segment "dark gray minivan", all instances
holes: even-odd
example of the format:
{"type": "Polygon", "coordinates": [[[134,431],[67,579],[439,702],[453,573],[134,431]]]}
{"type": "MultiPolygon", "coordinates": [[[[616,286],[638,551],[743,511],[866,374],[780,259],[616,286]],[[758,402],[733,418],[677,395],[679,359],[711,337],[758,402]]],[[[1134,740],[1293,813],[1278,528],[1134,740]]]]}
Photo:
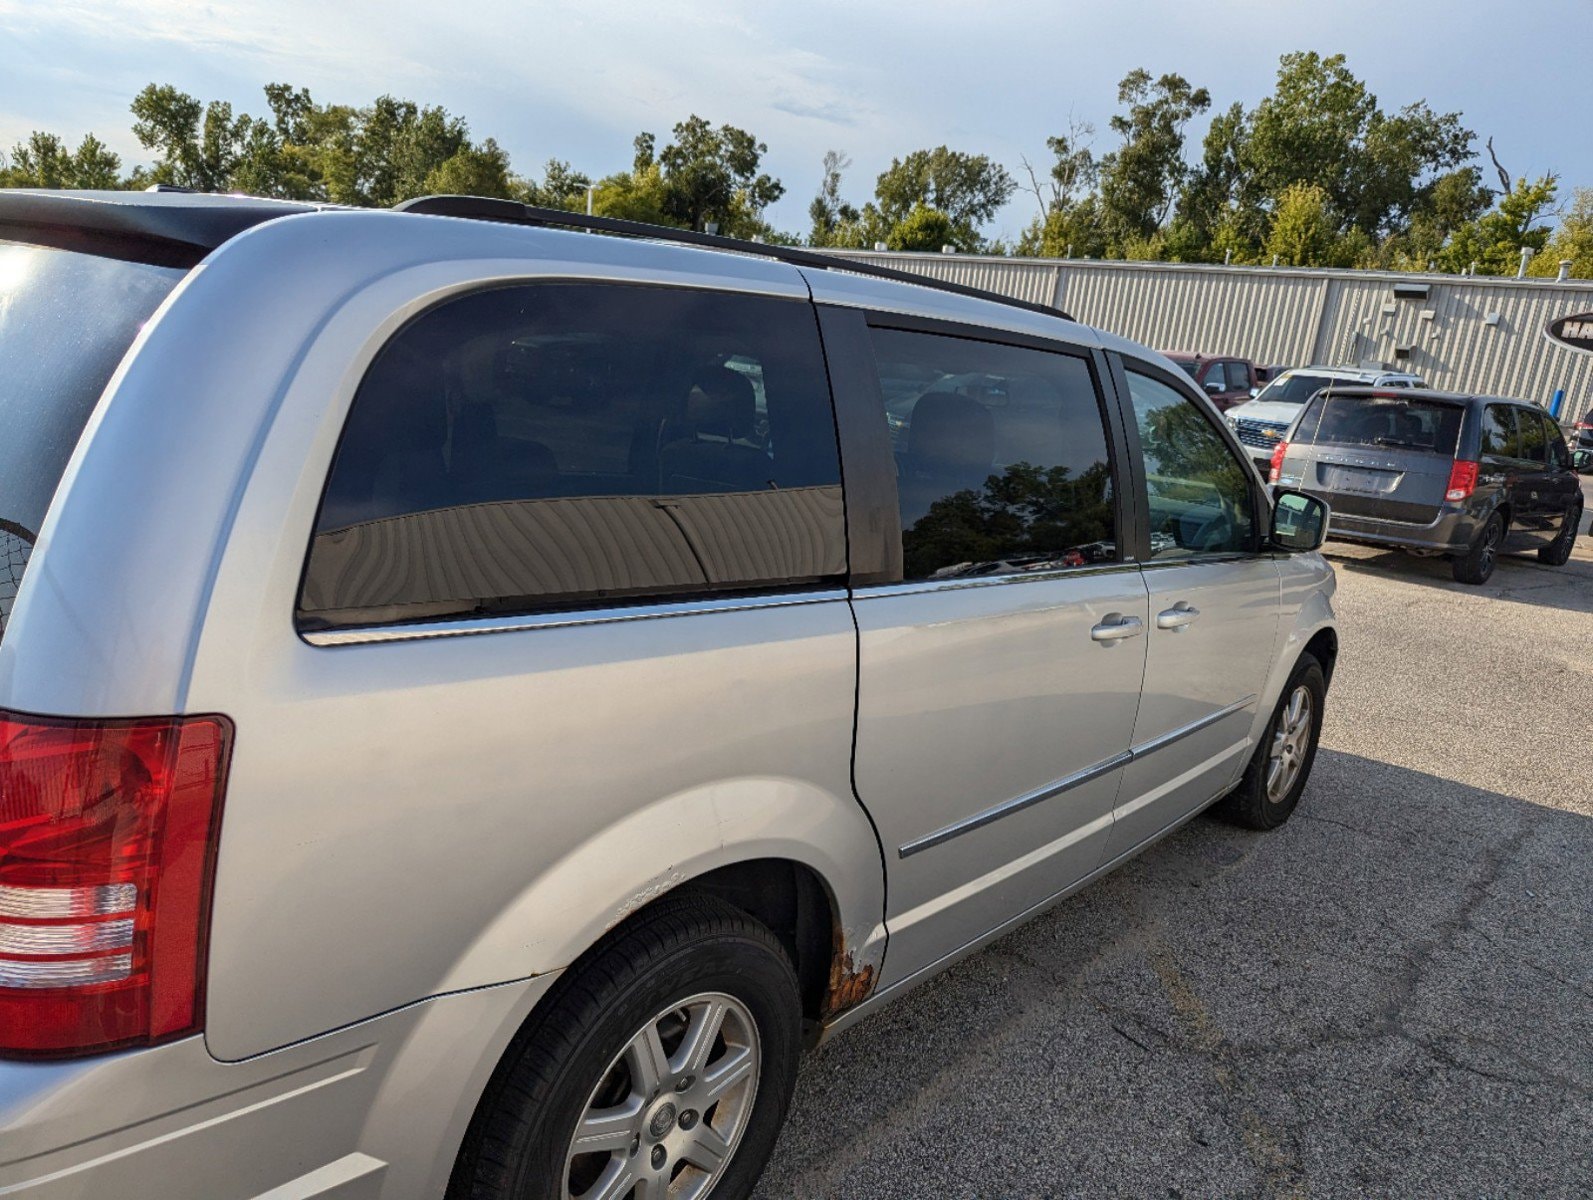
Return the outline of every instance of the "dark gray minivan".
{"type": "Polygon", "coordinates": [[[1270,482],[1315,494],[1331,504],[1333,537],[1401,548],[1418,554],[1448,554],[1457,581],[1481,585],[1491,576],[1499,552],[1536,549],[1540,561],[1552,566],[1564,565],[1572,551],[1584,502],[1567,445],[1557,425],[1542,409],[1530,404],[1496,397],[1361,387],[1320,391],[1311,399],[1272,456],[1270,482]]]}

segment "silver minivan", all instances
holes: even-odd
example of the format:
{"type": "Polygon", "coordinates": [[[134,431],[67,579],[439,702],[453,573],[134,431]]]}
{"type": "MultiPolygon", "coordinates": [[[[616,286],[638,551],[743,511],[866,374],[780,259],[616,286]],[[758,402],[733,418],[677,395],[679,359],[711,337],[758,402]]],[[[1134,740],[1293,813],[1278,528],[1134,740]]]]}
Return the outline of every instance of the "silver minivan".
{"type": "Polygon", "coordinates": [[[1212,804],[1253,829],[1280,825],[1306,786],[1338,648],[1321,500],[1265,488],[1238,443],[1180,370],[1146,350],[1046,311],[814,255],[459,197],[364,213],[199,194],[0,193],[0,1196],[134,1199],[745,1197],[759,1176],[787,1111],[798,1055],[1101,874],[1212,804]]]}

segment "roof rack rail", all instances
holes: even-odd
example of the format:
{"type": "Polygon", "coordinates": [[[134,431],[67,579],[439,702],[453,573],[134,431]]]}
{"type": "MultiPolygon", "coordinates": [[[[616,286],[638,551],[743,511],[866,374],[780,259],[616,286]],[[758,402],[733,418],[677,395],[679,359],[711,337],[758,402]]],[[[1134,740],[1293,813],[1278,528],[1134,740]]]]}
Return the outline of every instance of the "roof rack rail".
{"type": "Polygon", "coordinates": [[[563,227],[624,236],[662,240],[765,257],[797,266],[846,272],[918,285],[975,299],[985,300],[1072,321],[1070,314],[1053,307],[915,273],[839,256],[819,254],[813,251],[628,220],[533,206],[505,199],[459,195],[433,195],[410,199],[392,206],[398,211],[546,227],[563,227]]]}

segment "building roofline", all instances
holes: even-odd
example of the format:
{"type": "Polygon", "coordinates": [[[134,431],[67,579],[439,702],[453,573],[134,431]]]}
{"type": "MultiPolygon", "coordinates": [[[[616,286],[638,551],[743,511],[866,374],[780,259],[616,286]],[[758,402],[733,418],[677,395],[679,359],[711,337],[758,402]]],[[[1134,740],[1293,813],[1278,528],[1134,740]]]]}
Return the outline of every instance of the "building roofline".
{"type": "Polygon", "coordinates": [[[1194,273],[1226,273],[1246,276],[1362,279],[1389,283],[1450,284],[1460,283],[1499,287],[1514,286],[1542,287],[1581,292],[1593,291],[1593,279],[1559,279],[1540,277],[1465,275],[1436,272],[1401,272],[1372,269],[1295,267],[1256,264],[1184,263],[1149,260],[1125,260],[1075,257],[1067,258],[894,251],[817,248],[812,252],[871,261],[959,262],[973,264],[1030,264],[1048,267],[1083,267],[1112,270],[1152,269],[1194,273]]]}

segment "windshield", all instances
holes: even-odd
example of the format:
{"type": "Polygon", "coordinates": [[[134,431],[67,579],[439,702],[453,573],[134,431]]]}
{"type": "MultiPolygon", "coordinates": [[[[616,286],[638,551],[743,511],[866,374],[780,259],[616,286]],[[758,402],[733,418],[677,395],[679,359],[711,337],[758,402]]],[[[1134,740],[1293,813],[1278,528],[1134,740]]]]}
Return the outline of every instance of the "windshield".
{"type": "Polygon", "coordinates": [[[1311,398],[1317,391],[1334,383],[1332,376],[1291,373],[1280,377],[1267,385],[1256,397],[1257,403],[1276,402],[1302,404],[1311,398]]]}
{"type": "Polygon", "coordinates": [[[1463,412],[1459,406],[1423,398],[1346,396],[1326,393],[1313,402],[1296,431],[1295,441],[1323,444],[1371,446],[1422,451],[1453,457],[1458,441],[1463,412]]]}
{"type": "Polygon", "coordinates": [[[1175,359],[1173,361],[1192,378],[1198,378],[1199,372],[1199,362],[1191,360],[1175,359]]]}
{"type": "Polygon", "coordinates": [[[38,531],[93,407],[143,324],[186,272],[180,270],[0,240],[0,638],[3,634],[38,531]]]}

